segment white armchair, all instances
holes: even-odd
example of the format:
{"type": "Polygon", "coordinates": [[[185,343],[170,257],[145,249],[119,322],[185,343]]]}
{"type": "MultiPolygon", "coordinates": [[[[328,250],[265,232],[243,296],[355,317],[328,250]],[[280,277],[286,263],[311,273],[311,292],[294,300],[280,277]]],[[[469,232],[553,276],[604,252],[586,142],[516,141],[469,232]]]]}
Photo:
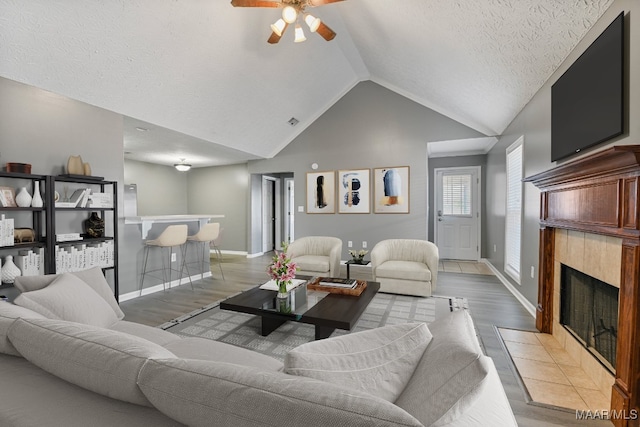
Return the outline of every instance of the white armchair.
{"type": "Polygon", "coordinates": [[[295,240],[289,244],[287,252],[291,259],[297,263],[299,268],[297,273],[303,275],[333,277],[338,277],[340,270],[340,260],[342,249],[342,243],[341,239],[335,237],[321,236],[307,236],[295,240]]]}
{"type": "Polygon", "coordinates": [[[373,280],[379,282],[381,292],[421,296],[431,296],[432,292],[436,287],[439,258],[439,254],[437,246],[431,242],[425,240],[405,239],[390,239],[382,241],[375,245],[370,254],[372,267],[373,280]]]}

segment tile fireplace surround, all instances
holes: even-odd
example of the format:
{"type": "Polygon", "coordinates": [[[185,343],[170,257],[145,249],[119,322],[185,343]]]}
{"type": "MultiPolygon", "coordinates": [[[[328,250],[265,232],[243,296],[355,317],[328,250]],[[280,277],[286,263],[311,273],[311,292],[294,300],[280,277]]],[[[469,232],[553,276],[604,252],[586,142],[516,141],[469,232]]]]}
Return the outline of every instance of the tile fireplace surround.
{"type": "Polygon", "coordinates": [[[611,396],[612,422],[619,427],[639,427],[640,421],[634,415],[640,410],[640,155],[640,145],[615,146],[525,179],[541,189],[539,284],[536,326],[540,332],[552,334],[572,356],[581,361],[586,371],[594,373],[594,381],[611,396]],[[619,311],[615,371],[615,378],[559,324],[560,263],[567,265],[619,288],[619,311]]]}

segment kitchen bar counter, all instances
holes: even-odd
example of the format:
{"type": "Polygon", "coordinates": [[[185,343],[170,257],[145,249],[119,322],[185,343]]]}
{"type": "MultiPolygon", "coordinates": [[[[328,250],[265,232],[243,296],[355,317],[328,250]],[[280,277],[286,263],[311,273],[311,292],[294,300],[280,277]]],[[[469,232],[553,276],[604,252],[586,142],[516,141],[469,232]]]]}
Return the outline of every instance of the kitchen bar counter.
{"type": "Polygon", "coordinates": [[[126,225],[140,224],[142,237],[143,239],[147,238],[149,231],[155,223],[178,223],[193,222],[197,221],[199,225],[198,229],[209,222],[212,219],[224,218],[224,215],[218,214],[185,215],[168,215],[146,216],[126,217],[125,220],[126,225]]]}

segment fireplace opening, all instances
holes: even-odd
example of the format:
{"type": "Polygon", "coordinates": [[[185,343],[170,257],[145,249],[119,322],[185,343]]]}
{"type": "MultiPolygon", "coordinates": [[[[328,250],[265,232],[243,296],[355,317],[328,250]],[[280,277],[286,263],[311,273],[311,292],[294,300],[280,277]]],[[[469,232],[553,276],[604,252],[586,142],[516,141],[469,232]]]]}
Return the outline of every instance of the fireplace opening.
{"type": "Polygon", "coordinates": [[[561,277],[560,316],[560,323],[589,351],[611,372],[615,373],[618,319],[618,305],[619,289],[570,267],[562,264],[561,277]]]}

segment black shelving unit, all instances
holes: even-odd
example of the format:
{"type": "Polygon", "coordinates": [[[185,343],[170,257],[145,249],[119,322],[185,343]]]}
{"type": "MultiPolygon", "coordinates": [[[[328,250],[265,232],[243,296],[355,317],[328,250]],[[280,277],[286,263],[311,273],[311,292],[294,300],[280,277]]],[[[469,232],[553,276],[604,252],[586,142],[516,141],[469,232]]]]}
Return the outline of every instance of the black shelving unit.
{"type": "MultiPolygon", "coordinates": [[[[0,246],[0,255],[8,254],[17,255],[21,249],[44,248],[44,274],[56,274],[55,247],[82,244],[88,244],[113,241],[114,245],[114,265],[110,267],[103,267],[103,270],[114,270],[114,294],[117,300],[119,292],[118,275],[118,254],[117,181],[111,181],[90,177],[57,175],[59,176],[29,174],[23,173],[0,172],[0,186],[19,187],[23,185],[10,185],[12,180],[31,180],[31,195],[35,191],[35,181],[40,181],[39,185],[43,201],[43,207],[39,208],[29,207],[0,207],[0,213],[15,218],[23,213],[31,213],[32,226],[35,236],[35,242],[17,243],[12,246],[0,246]],[[68,212],[100,212],[106,224],[109,215],[114,235],[97,238],[85,237],[81,240],[60,242],[56,242],[56,219],[58,214],[63,215],[68,212]],[[113,202],[112,207],[56,207],[54,198],[56,183],[79,184],[87,188],[98,189],[103,193],[110,188],[113,202]]],[[[0,285],[0,289],[6,290],[13,285],[0,285]]],[[[82,229],[82,223],[77,226],[82,229]]]]}
{"type": "MultiPolygon", "coordinates": [[[[43,207],[4,207],[0,205],[0,213],[15,220],[19,214],[26,213],[31,215],[31,223],[35,236],[35,242],[17,243],[11,246],[0,246],[0,253],[3,257],[6,254],[17,255],[20,250],[24,249],[41,248],[47,246],[47,238],[44,218],[46,218],[49,205],[46,200],[46,196],[42,196],[43,200],[43,207]]],[[[32,196],[36,187],[35,182],[40,182],[39,187],[40,191],[46,190],[47,176],[43,175],[28,174],[24,173],[0,172],[0,186],[9,186],[17,189],[24,185],[13,185],[13,180],[24,181],[30,181],[31,185],[31,192],[32,196]]],[[[50,267],[45,250],[45,255],[44,259],[45,265],[45,274],[50,267]]]]}
{"type": "Polygon", "coordinates": [[[118,268],[118,227],[117,208],[118,204],[117,195],[117,181],[100,180],[93,178],[78,176],[72,176],[58,175],[58,176],[47,176],[47,201],[50,202],[50,213],[46,216],[47,220],[46,229],[50,230],[46,252],[54,273],[56,268],[55,249],[56,246],[67,246],[72,245],[98,243],[112,240],[114,244],[114,264],[110,267],[103,267],[103,271],[112,269],[114,273],[114,294],[117,301],[119,297],[118,268]],[[113,235],[97,238],[85,237],[81,240],[58,242],[56,240],[56,216],[71,212],[99,212],[107,224],[107,217],[110,216],[113,235]],[[112,207],[55,207],[54,196],[56,189],[56,183],[79,184],[93,189],[99,188],[101,193],[105,193],[108,188],[112,191],[112,207]]]}

